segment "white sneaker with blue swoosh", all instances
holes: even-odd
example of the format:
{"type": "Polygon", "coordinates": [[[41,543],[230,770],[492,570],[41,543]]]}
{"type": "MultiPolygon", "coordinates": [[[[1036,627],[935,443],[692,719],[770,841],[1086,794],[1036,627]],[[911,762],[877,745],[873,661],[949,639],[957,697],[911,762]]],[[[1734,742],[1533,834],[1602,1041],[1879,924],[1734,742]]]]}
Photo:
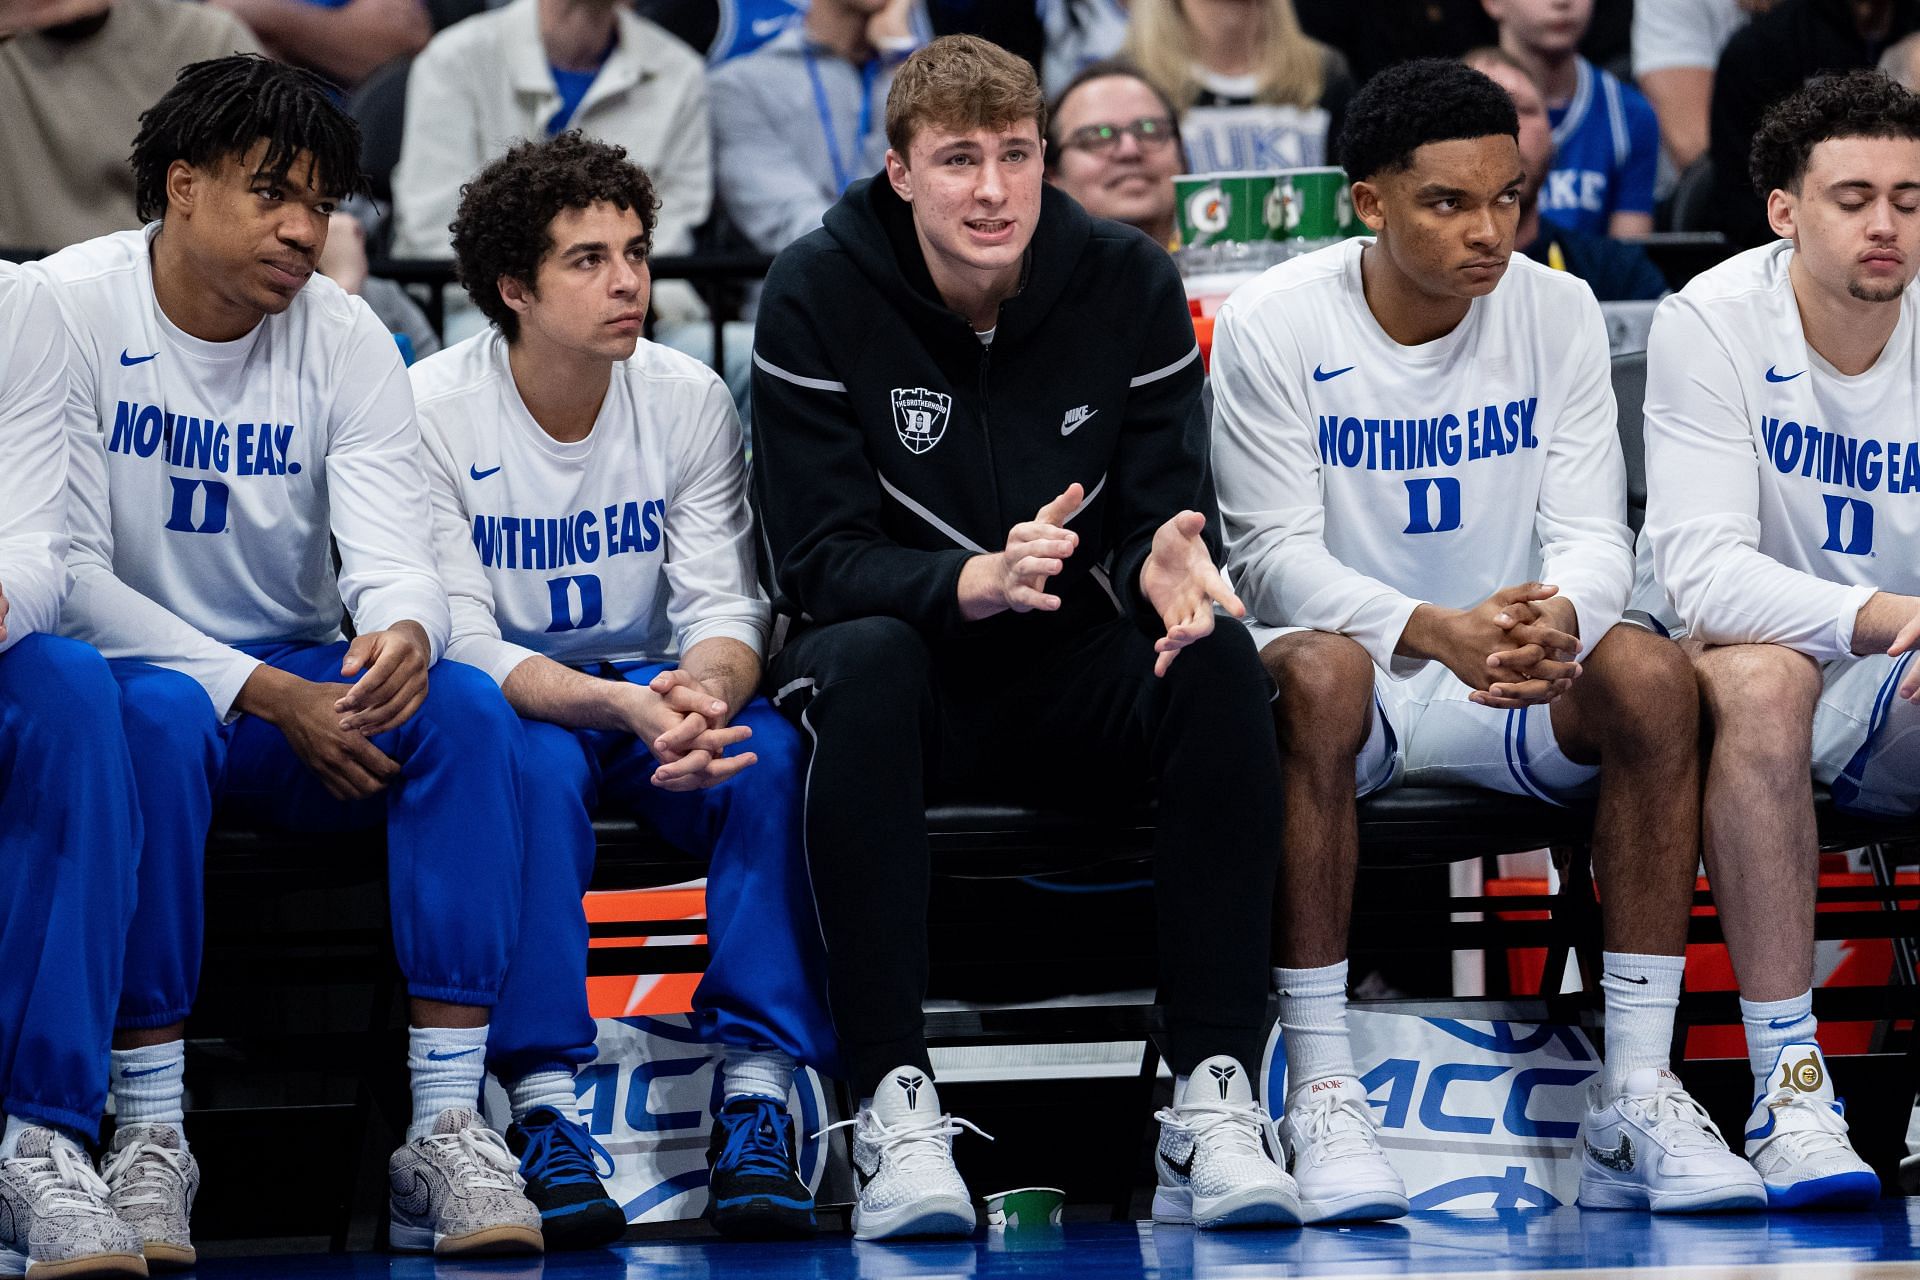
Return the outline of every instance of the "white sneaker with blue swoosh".
{"type": "Polygon", "coordinates": [[[1768,1092],[1756,1100],[1744,1133],[1747,1157],[1763,1180],[1771,1209],[1830,1209],[1868,1206],[1881,1197],[1878,1177],[1851,1147],[1842,1103],[1835,1097],[1830,1074],[1817,1043],[1797,1043],[1782,1047],[1769,1077],[1768,1092]]]}
{"type": "Polygon", "coordinates": [[[1200,1062],[1177,1091],[1171,1107],[1156,1113],[1162,1127],[1155,1160],[1158,1183],[1151,1210],[1155,1223],[1190,1223],[1201,1228],[1253,1226],[1298,1227],[1303,1219],[1298,1184],[1276,1159],[1277,1139],[1265,1109],[1254,1099],[1247,1073],[1237,1059],[1219,1054],[1200,1062]]]}
{"type": "Polygon", "coordinates": [[[1644,1067],[1631,1073],[1620,1095],[1606,1103],[1601,1084],[1590,1085],[1588,1107],[1579,1132],[1581,1173],[1578,1203],[1583,1208],[1651,1210],[1658,1213],[1757,1210],[1767,1207],[1766,1189],[1752,1167],[1729,1150],[1718,1128],[1670,1070],[1644,1067]]]}

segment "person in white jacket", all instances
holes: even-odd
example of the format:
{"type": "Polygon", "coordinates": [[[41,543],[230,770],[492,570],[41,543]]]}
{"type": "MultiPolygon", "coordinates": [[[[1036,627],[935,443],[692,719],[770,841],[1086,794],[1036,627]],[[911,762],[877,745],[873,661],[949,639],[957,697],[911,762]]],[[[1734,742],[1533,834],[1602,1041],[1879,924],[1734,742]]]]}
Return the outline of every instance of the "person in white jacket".
{"type": "Polygon", "coordinates": [[[394,946],[411,998],[408,1058],[414,1105],[407,1140],[390,1162],[393,1244],[444,1253],[541,1251],[540,1215],[521,1191],[506,1144],[475,1115],[487,1029],[517,933],[526,842],[520,815],[518,722],[483,672],[442,659],[451,627],[429,540],[429,508],[410,387],[394,341],[367,306],[315,272],[333,207],[360,184],[357,131],[317,76],[251,55],[194,63],[143,117],[132,158],[145,228],[85,241],[41,262],[65,322],[72,585],[60,626],[112,660],[138,785],[145,838],[110,1066],[117,1125],[106,1173],[115,1209],[142,1233],[149,1261],[191,1266],[190,1212],[200,1173],[184,1134],[184,1023],[196,993],[204,923],[203,850],[217,800],[256,822],[306,831],[385,827],[394,946]]]}
{"type": "MultiPolygon", "coordinates": [[[[714,176],[706,71],[698,55],[662,28],[612,0],[515,0],[506,6],[459,21],[434,37],[410,68],[401,156],[393,175],[396,253],[407,258],[447,259],[453,256],[449,233],[463,185],[515,142],[551,137],[569,128],[625,148],[653,176],[660,205],[655,251],[663,255],[691,253],[694,229],[707,220],[713,204],[714,176]]],[[[656,291],[654,303],[662,328],[704,327],[705,306],[685,282],[669,282],[656,291]]],[[[448,337],[462,338],[485,327],[485,318],[451,297],[456,309],[448,337]]]]}
{"type": "Polygon", "coordinates": [[[1919,321],[1914,280],[1920,269],[1920,101],[1875,71],[1813,81],[1769,111],[1753,141],[1752,176],[1779,241],[1741,254],[1698,276],[1658,309],[1650,336],[1646,416],[1649,504],[1645,533],[1657,581],[1690,642],[1713,735],[1704,802],[1706,862],[1739,984],[1755,1099],[1744,1138],[1775,1208],[1830,1207],[1875,1201],[1879,1182],[1853,1150],[1818,1041],[1812,1003],[1817,842],[1810,780],[1825,783],[1842,810],[1907,819],[1920,807],[1920,674],[1911,670],[1920,628],[1920,570],[1912,550],[1920,531],[1919,321]]]}
{"type": "Polygon", "coordinates": [[[1289,261],[1233,294],[1215,321],[1215,468],[1233,578],[1262,627],[1254,629],[1276,686],[1286,805],[1277,984],[1289,1079],[1282,1133],[1309,1212],[1323,1218],[1385,1217],[1405,1211],[1405,1194],[1380,1150],[1345,1033],[1346,946],[1358,852],[1354,796],[1399,783],[1484,787],[1556,803],[1598,792],[1594,851],[1605,920],[1606,1070],[1590,1087],[1580,1156],[1582,1205],[1680,1210],[1761,1206],[1761,1185],[1667,1068],[1698,849],[1697,703],[1691,669],[1676,644],[1621,620],[1632,581],[1623,469],[1602,317],[1587,285],[1513,253],[1525,177],[1512,98],[1485,74],[1452,62],[1422,59],[1380,72],[1352,102],[1342,143],[1355,209],[1374,233],[1289,261]]]}

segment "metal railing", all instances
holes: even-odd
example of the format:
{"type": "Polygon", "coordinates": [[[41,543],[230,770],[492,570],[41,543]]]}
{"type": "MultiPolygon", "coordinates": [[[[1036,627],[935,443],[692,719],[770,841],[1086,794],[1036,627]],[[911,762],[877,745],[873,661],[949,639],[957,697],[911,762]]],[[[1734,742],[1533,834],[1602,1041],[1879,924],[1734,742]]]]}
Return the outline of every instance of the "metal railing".
{"type": "MultiPolygon", "coordinates": [[[[729,287],[762,279],[773,261],[772,255],[745,252],[713,254],[656,256],[648,261],[653,280],[684,280],[690,283],[708,308],[713,343],[711,364],[719,371],[725,368],[725,323],[736,311],[739,299],[728,295],[729,287]]],[[[421,306],[436,334],[445,337],[447,291],[459,288],[451,260],[376,258],[369,262],[369,277],[388,279],[407,287],[421,306]]],[[[0,246],[0,261],[27,262],[48,256],[52,250],[0,246]]]]}

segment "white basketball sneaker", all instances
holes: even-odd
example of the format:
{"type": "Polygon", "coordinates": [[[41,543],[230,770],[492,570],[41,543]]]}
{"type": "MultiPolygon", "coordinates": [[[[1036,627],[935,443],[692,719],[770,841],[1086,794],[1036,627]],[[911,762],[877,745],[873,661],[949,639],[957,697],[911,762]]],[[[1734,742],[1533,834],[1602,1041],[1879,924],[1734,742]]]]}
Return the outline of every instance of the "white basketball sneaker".
{"type": "Polygon", "coordinates": [[[1642,1068],[1631,1073],[1622,1094],[1604,1106],[1601,1084],[1590,1085],[1588,1107],[1581,1126],[1579,1205],[1586,1208],[1649,1209],[1655,1212],[1735,1211],[1766,1208],[1766,1191],[1753,1167],[1732,1153],[1707,1113],[1685,1090],[1677,1076],[1663,1068],[1642,1068]]]}
{"type": "Polygon", "coordinates": [[[1775,1209],[1829,1209],[1863,1207],[1879,1199],[1881,1190],[1877,1176],[1851,1147],[1842,1102],[1836,1099],[1824,1057],[1816,1043],[1798,1043],[1782,1047],[1769,1078],[1769,1091],[1755,1102],[1744,1133],[1746,1156],[1764,1181],[1768,1204],[1775,1209]]]}
{"type": "Polygon", "coordinates": [[[884,1075],[870,1104],[855,1117],[822,1130],[853,1127],[852,1164],[858,1188],[852,1223],[856,1240],[902,1237],[966,1237],[974,1231],[976,1216],[971,1197],[953,1161],[952,1139],[964,1129],[991,1138],[968,1121],[942,1113],[932,1078],[918,1067],[904,1066],[884,1075]]]}
{"type": "Polygon", "coordinates": [[[1162,1129],[1155,1160],[1158,1183],[1153,1202],[1153,1221],[1167,1223],[1191,1223],[1202,1228],[1237,1226],[1299,1226],[1302,1220],[1299,1187],[1276,1159],[1277,1142],[1266,1110],[1255,1101],[1246,1071],[1234,1058],[1220,1054],[1197,1064],[1183,1088],[1177,1088],[1173,1106],[1156,1114],[1162,1129]]]}
{"type": "Polygon", "coordinates": [[[1377,1139],[1377,1122],[1360,1083],[1349,1075],[1314,1080],[1292,1092],[1279,1128],[1282,1151],[1297,1185],[1305,1222],[1386,1220],[1401,1217],[1409,1211],[1404,1182],[1390,1164],[1377,1139]]]}

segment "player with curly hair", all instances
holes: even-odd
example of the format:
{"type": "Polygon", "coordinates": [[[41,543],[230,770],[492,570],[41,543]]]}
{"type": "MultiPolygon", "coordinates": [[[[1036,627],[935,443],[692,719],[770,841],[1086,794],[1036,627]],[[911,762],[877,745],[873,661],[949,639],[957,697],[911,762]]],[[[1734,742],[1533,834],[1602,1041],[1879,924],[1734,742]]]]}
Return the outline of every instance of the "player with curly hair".
{"type": "Polygon", "coordinates": [[[1906,819],[1920,809],[1920,673],[1910,672],[1920,628],[1920,575],[1911,549],[1920,524],[1920,430],[1913,389],[1920,376],[1920,327],[1914,281],[1920,269],[1920,101],[1879,72],[1860,71],[1813,80],[1768,111],[1751,145],[1751,177],[1779,241],[1740,254],[1698,276],[1658,309],[1649,341],[1646,417],[1649,500],[1646,535],[1658,584],[1693,657],[1713,737],[1704,801],[1706,862],[1739,986],[1755,1099],[1745,1132],[1745,1148],[1776,1209],[1870,1204],[1880,1195],[1877,1177],[1855,1152],[1817,1037],[1812,1002],[1817,845],[1811,781],[1827,784],[1840,810],[1906,819]]]}
{"type": "Polygon", "coordinates": [[[357,129],[316,76],[254,56],[192,63],[143,118],[132,156],[146,228],[85,241],[44,262],[66,325],[73,583],[61,626],[106,654],[119,685],[145,830],[110,1072],[117,1127],[104,1172],[114,1210],[139,1232],[152,1265],[191,1265],[190,1211],[201,1173],[183,1132],[184,1022],[195,997],[203,936],[203,850],[216,802],[261,823],[306,831],[386,827],[393,942],[411,997],[412,1124],[391,1162],[393,1243],[443,1253],[541,1251],[541,1217],[520,1189],[511,1152],[475,1115],[488,1025],[518,930],[525,846],[519,801],[520,731],[508,706],[482,672],[443,659],[451,626],[428,535],[430,513],[410,390],[394,341],[365,305],[314,272],[336,202],[360,187],[357,129]]]}
{"type": "MultiPolygon", "coordinates": [[[[550,1237],[594,1231],[582,1218],[609,1208],[591,1171],[592,1141],[573,1120],[574,1068],[593,1056],[594,1026],[586,1004],[587,927],[581,901],[594,867],[593,809],[602,802],[636,814],[685,851],[710,858],[707,897],[711,959],[695,997],[695,1027],[724,1053],[720,1106],[713,1127],[708,1216],[726,1234],[761,1236],[807,1232],[815,1221],[786,1101],[798,1061],[832,1069],[833,1040],[801,845],[802,750],[797,732],[757,692],[769,636],[770,607],[758,583],[741,427],[723,382],[699,361],[642,338],[656,206],[653,183],[622,149],[572,133],[515,146],[466,186],[451,230],[460,280],[492,327],[412,369],[432,488],[435,548],[453,611],[450,656],[488,672],[523,719],[527,745],[526,818],[542,849],[529,868],[522,933],[488,1046],[493,1068],[507,1084],[515,1122],[509,1132],[550,1237]]],[[[617,1236],[625,1220],[616,1212],[603,1226],[617,1236]]]]}
{"type": "Polygon", "coordinates": [[[1253,629],[1276,685],[1286,804],[1278,992],[1289,1077],[1281,1134],[1310,1219],[1389,1217],[1407,1211],[1404,1189],[1382,1152],[1346,1036],[1346,947],[1359,848],[1354,797],[1401,783],[1481,787],[1556,803],[1597,793],[1594,856],[1604,919],[1605,1072],[1591,1084],[1580,1152],[1582,1205],[1680,1210],[1754,1208],[1765,1202],[1758,1182],[1667,1068],[1698,849],[1697,702],[1689,663],[1672,642],[1622,621],[1634,575],[1604,321],[1586,284],[1513,253],[1525,179],[1513,99],[1485,74],[1454,62],[1423,59],[1383,70],[1354,97],[1341,141],[1355,209],[1374,233],[1287,262],[1234,294],[1215,323],[1215,467],[1234,576],[1261,625],[1253,629]]]}

